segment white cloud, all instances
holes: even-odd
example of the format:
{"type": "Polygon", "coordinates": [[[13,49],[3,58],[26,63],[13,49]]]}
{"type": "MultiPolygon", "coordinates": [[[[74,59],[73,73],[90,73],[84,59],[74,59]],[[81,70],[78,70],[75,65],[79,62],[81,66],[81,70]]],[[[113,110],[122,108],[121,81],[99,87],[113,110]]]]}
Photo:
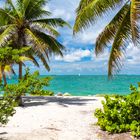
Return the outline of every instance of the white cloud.
{"type": "Polygon", "coordinates": [[[131,44],[130,44],[127,49],[126,52],[126,57],[127,59],[126,64],[131,66],[132,65],[136,65],[140,64],[140,48],[136,47],[135,47],[131,44]]]}
{"type": "Polygon", "coordinates": [[[86,50],[79,49],[69,52],[62,57],[58,56],[55,57],[56,62],[57,61],[72,62],[79,61],[83,59],[81,58],[90,57],[91,55],[91,51],[90,50],[86,50]]]}
{"type": "Polygon", "coordinates": [[[51,0],[49,4],[49,8],[52,12],[54,17],[58,17],[62,18],[67,21],[73,21],[75,17],[75,11],[80,1],[81,0],[66,0],[68,1],[64,0],[55,1],[57,0],[51,0]]]}
{"type": "Polygon", "coordinates": [[[56,17],[62,17],[64,20],[69,21],[73,18],[71,14],[66,12],[66,10],[64,9],[55,9],[53,12],[53,16],[56,17]]]}

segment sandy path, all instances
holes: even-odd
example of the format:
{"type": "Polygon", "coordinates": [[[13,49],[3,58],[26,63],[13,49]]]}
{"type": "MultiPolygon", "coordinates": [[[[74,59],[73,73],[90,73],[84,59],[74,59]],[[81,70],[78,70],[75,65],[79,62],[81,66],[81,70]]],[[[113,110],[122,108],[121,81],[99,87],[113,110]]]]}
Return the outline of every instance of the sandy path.
{"type": "Polygon", "coordinates": [[[0,130],[0,138],[3,138],[3,140],[98,140],[98,138],[96,132],[96,128],[95,124],[93,127],[93,124],[97,121],[95,117],[93,117],[93,113],[94,111],[97,107],[101,107],[101,99],[103,98],[95,97],[64,97],[66,98],[61,97],[57,97],[43,98],[39,99],[35,97],[32,101],[27,101],[24,108],[19,108],[21,107],[16,108],[17,111],[14,117],[10,118],[10,120],[6,127],[1,127],[0,130]]]}

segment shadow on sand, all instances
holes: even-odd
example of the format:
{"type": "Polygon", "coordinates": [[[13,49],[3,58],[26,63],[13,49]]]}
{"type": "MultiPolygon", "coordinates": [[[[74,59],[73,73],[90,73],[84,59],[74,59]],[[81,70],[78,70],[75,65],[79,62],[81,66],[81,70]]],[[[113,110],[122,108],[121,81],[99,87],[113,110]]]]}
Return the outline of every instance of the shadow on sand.
{"type": "Polygon", "coordinates": [[[0,140],[9,140],[6,138],[4,138],[4,135],[9,134],[6,132],[1,132],[0,135],[0,140]]]}
{"type": "Polygon", "coordinates": [[[77,105],[81,106],[86,104],[89,103],[87,104],[94,103],[92,102],[97,100],[92,98],[91,98],[71,97],[50,97],[34,96],[35,97],[27,96],[29,97],[25,96],[27,97],[23,97],[24,103],[24,107],[29,107],[33,106],[46,105],[49,103],[55,103],[59,105],[62,105],[64,107],[68,107],[68,105],[77,105]]]}

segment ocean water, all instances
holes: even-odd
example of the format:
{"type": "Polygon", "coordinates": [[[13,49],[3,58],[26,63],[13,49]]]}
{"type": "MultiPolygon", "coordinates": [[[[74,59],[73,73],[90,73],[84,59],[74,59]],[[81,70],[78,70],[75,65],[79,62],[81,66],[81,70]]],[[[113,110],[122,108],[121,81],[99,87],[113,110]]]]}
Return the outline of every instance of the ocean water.
{"type": "MultiPolygon", "coordinates": [[[[136,85],[137,87],[137,83],[140,82],[140,74],[138,77],[137,75],[131,76],[126,75],[118,76],[114,79],[112,80],[108,80],[107,76],[102,76],[100,75],[96,76],[91,75],[87,76],[69,75],[65,76],[50,76],[54,79],[50,82],[50,86],[46,88],[53,91],[56,93],[60,92],[64,93],[67,92],[73,95],[78,96],[82,96],[100,94],[129,94],[130,92],[129,88],[130,84],[136,85]]],[[[16,79],[12,79],[8,80],[8,83],[15,83],[16,81],[16,79]]],[[[40,76],[43,77],[45,76],[40,76]]]]}
{"type": "Polygon", "coordinates": [[[48,89],[51,90],[52,90],[56,93],[60,92],[64,93],[67,92],[73,94],[71,95],[82,96],[100,94],[122,94],[120,95],[125,94],[125,95],[130,93],[130,88],[129,90],[130,84],[137,86],[137,83],[140,82],[140,76],[129,76],[125,75],[121,76],[117,76],[116,78],[112,80],[108,80],[108,77],[106,76],[95,76],[91,75],[93,76],[53,76],[53,80],[52,80],[48,89]]]}

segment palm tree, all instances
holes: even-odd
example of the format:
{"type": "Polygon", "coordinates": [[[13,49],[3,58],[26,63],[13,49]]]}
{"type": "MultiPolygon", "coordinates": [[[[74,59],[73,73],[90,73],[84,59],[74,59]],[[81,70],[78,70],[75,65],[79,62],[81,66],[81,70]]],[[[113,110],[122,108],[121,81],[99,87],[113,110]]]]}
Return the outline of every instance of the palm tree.
{"type": "MultiPolygon", "coordinates": [[[[7,0],[5,8],[0,8],[0,15],[1,21],[3,21],[0,25],[0,47],[2,47],[6,45],[9,40],[13,40],[13,45],[14,47],[19,49],[24,47],[25,46],[31,46],[31,50],[27,52],[28,57],[32,58],[34,63],[38,66],[39,66],[38,62],[37,62],[36,58],[38,58],[42,61],[44,65],[47,70],[50,70],[48,63],[49,59],[49,56],[53,54],[56,55],[61,55],[62,57],[62,51],[65,47],[57,41],[56,37],[60,35],[56,28],[59,27],[69,26],[67,23],[60,18],[50,18],[48,17],[51,13],[43,9],[43,6],[50,0],[16,0],[15,5],[11,0],[7,0]]],[[[22,76],[22,64],[23,63],[19,62],[19,77],[21,80],[22,76]]]]}
{"type": "Polygon", "coordinates": [[[139,0],[81,0],[81,1],[77,10],[77,15],[74,27],[74,34],[85,29],[96,22],[97,18],[98,18],[106,14],[108,14],[119,8],[118,12],[114,15],[114,17],[99,35],[96,41],[95,50],[96,55],[98,55],[101,53],[103,53],[104,49],[108,47],[112,44],[112,46],[110,50],[110,55],[108,63],[108,73],[109,77],[111,77],[118,72],[119,72],[121,67],[122,67],[122,63],[121,58],[124,57],[125,51],[127,47],[127,46],[130,42],[134,44],[134,46],[139,46],[140,41],[139,38],[140,38],[139,33],[139,26],[140,8],[140,4],[139,0]]]}

